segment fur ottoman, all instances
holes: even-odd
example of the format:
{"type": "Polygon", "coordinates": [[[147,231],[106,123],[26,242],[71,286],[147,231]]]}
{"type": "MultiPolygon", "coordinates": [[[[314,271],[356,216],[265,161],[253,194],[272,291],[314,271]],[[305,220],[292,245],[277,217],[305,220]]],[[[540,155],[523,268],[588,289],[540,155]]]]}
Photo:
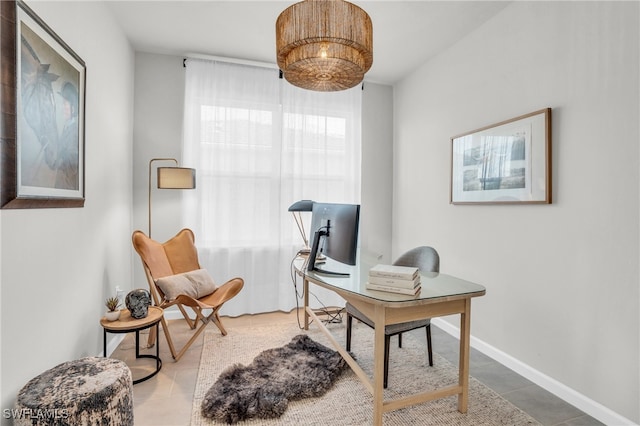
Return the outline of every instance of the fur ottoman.
{"type": "Polygon", "coordinates": [[[124,362],[119,360],[99,357],[88,357],[63,363],[43,373],[29,381],[19,392],[12,414],[14,425],[104,425],[133,425],[133,384],[130,370],[124,362]]]}

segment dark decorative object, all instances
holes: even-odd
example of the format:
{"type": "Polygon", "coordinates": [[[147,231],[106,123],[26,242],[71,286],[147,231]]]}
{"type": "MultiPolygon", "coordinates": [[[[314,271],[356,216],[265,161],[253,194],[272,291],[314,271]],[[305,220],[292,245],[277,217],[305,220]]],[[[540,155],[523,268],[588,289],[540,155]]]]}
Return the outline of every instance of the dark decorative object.
{"type": "Polygon", "coordinates": [[[138,319],[145,318],[148,313],[148,308],[151,304],[151,297],[149,291],[142,289],[135,289],[127,294],[125,299],[125,303],[127,308],[130,312],[132,317],[138,319]]]}
{"type": "Polygon", "coordinates": [[[320,396],[327,392],[339,376],[348,366],[340,354],[314,341],[306,335],[297,335],[286,346],[266,350],[259,354],[248,367],[238,363],[226,369],[206,393],[201,406],[202,416],[230,424],[253,418],[278,418],[287,410],[288,401],[320,396]]]}

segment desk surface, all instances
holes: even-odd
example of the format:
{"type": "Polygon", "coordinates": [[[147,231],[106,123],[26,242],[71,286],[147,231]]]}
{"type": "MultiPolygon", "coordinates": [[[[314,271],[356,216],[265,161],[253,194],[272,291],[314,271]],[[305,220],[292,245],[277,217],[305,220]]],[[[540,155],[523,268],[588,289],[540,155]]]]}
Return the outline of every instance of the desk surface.
{"type": "Polygon", "coordinates": [[[326,275],[315,271],[309,272],[301,270],[303,266],[303,260],[297,260],[296,268],[316,284],[333,290],[340,294],[346,294],[352,297],[374,299],[380,303],[390,307],[429,303],[430,300],[438,301],[481,296],[485,294],[486,290],[484,286],[442,273],[421,273],[421,290],[419,294],[414,296],[366,289],[369,269],[376,264],[367,259],[354,266],[350,266],[338,263],[329,259],[321,267],[326,270],[351,273],[349,277],[338,277],[326,275]]]}

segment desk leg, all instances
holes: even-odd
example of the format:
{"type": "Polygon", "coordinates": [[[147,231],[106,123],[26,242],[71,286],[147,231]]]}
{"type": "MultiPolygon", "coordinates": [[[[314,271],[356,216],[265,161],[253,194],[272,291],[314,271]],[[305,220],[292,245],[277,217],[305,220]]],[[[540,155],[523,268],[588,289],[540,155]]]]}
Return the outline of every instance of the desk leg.
{"type": "Polygon", "coordinates": [[[460,356],[459,363],[459,384],[462,390],[458,397],[458,411],[466,414],[468,405],[469,370],[470,333],[470,319],[471,299],[467,298],[465,301],[465,308],[463,313],[461,313],[460,324],[460,348],[459,352],[460,356]]]}
{"type": "Polygon", "coordinates": [[[373,425],[378,426],[382,426],[383,414],[384,390],[383,386],[384,376],[384,347],[385,335],[384,335],[386,316],[385,307],[376,304],[374,315],[375,332],[374,343],[374,376],[373,399],[373,425]]]}
{"type": "Polygon", "coordinates": [[[307,311],[307,309],[309,305],[309,282],[306,276],[303,280],[303,288],[304,310],[304,329],[307,330],[309,329],[309,314],[307,311]]]}

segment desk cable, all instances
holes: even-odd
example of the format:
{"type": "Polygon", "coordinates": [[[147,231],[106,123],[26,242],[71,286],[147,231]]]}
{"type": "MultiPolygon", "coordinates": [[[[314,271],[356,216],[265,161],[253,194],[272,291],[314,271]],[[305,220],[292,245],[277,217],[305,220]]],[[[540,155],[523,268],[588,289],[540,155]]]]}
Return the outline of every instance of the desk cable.
{"type": "MultiPolygon", "coordinates": [[[[291,277],[294,289],[296,302],[296,314],[299,328],[303,329],[305,328],[301,325],[300,316],[299,302],[304,296],[303,292],[299,292],[297,285],[298,274],[295,271],[294,262],[298,257],[302,257],[300,252],[298,252],[291,261],[290,267],[291,277]]],[[[331,313],[328,308],[313,292],[309,291],[309,294],[313,296],[318,301],[322,307],[318,309],[329,318],[323,319],[322,322],[327,323],[342,323],[342,310],[336,313],[331,313]]],[[[308,261],[308,258],[301,269],[304,270],[308,261]]],[[[310,324],[314,321],[311,318],[310,324]]]]}

